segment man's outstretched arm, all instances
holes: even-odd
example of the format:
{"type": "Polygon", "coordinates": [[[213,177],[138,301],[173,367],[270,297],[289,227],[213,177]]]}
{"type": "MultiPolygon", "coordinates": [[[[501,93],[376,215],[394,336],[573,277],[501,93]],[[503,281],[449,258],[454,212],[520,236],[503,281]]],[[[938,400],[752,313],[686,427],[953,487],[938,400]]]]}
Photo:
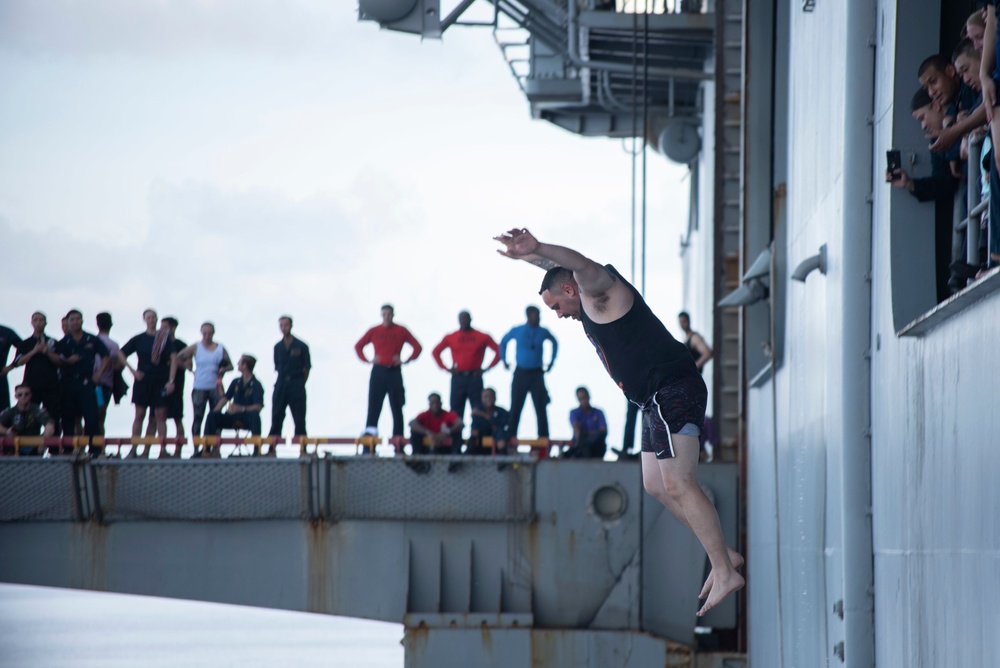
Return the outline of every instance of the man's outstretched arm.
{"type": "Polygon", "coordinates": [[[541,243],[525,228],[515,228],[494,238],[506,247],[497,252],[512,259],[522,259],[545,269],[560,266],[573,272],[576,280],[582,292],[592,295],[603,293],[613,285],[615,280],[603,266],[574,250],[561,246],[541,243]],[[547,261],[548,266],[544,266],[540,262],[547,261]]]}

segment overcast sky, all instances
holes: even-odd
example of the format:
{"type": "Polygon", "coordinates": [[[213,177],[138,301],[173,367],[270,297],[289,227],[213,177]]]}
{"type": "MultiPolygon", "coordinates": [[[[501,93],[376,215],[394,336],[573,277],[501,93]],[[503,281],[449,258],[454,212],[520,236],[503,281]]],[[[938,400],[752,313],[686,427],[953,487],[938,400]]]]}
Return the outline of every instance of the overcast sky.
{"type": "MultiPolygon", "coordinates": [[[[148,306],[179,319],[181,338],[194,343],[201,321],[211,320],[232,356],[249,351],[261,360],[256,372],[270,395],[278,315],[294,315],[295,334],[311,345],[314,368],[308,384],[310,434],[354,436],[364,428],[368,369],[354,356],[353,344],[378,318],[381,303],[394,303],[397,317],[426,347],[419,361],[404,370],[407,421],[425,408],[428,391],[448,392],[448,376],[435,366],[429,350],[456,327],[458,310],[470,309],[475,327],[500,339],[532,303],[543,308],[542,323],[560,340],[560,354],[549,380],[552,437],[568,437],[574,387],[584,384],[608,415],[612,444],[619,445],[625,404],[575,321],[557,321],[538,299],[539,269],[497,256],[492,236],[513,226],[530,228],[540,239],[570,246],[630,274],[630,158],[619,140],[582,138],[534,119],[488,30],[453,27],[440,42],[379,30],[376,24],[356,22],[355,2],[5,1],[0,7],[0,239],[4,265],[0,321],[27,337],[33,310],[48,313],[50,335],[59,334],[59,319],[70,307],[83,310],[86,328],[96,333],[95,314],[106,309],[114,315],[113,337],[121,343],[144,328],[140,314],[148,306]]],[[[675,335],[680,300],[679,243],[688,212],[686,170],[649,153],[649,302],[675,335]]],[[[133,410],[125,402],[109,412],[108,435],[128,434],[133,410]]],[[[511,375],[500,366],[485,377],[507,406],[511,375]]],[[[531,437],[536,429],[529,401],[520,433],[531,437]]],[[[386,406],[380,430],[389,434],[392,423],[386,406]]]]}

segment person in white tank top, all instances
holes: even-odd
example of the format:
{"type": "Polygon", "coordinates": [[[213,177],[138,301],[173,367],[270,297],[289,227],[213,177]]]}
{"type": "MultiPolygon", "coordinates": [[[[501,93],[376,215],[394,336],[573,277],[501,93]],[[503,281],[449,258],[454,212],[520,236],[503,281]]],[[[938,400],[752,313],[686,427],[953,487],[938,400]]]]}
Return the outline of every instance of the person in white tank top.
{"type": "MultiPolygon", "coordinates": [[[[194,362],[194,380],[192,392],[193,420],[191,429],[193,436],[200,436],[206,405],[216,405],[222,396],[222,381],[226,372],[234,368],[227,351],[223,345],[214,341],[215,328],[211,322],[205,322],[201,327],[202,340],[188,346],[178,353],[171,368],[170,377],[167,387],[168,393],[173,391],[177,372],[184,372],[183,363],[192,358],[194,362]]],[[[196,448],[195,456],[200,456],[196,448]]]]}

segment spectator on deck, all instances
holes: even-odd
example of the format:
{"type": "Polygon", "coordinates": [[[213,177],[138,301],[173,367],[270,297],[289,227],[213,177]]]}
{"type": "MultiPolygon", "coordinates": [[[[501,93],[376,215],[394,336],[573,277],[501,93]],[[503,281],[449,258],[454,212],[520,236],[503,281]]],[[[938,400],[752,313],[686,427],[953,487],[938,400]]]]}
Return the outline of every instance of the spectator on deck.
{"type": "Polygon", "coordinates": [[[61,407],[58,368],[58,356],[55,352],[56,340],[46,334],[47,319],[44,313],[36,312],[31,315],[32,335],[24,339],[17,347],[17,354],[13,366],[25,366],[22,382],[31,389],[33,401],[42,406],[55,422],[55,436],[60,434],[61,407]]]}
{"type": "Polygon", "coordinates": [[[178,352],[175,361],[172,365],[167,387],[168,391],[173,391],[178,373],[183,374],[188,367],[185,363],[193,361],[194,369],[193,389],[191,395],[193,410],[192,433],[194,437],[200,436],[206,405],[210,408],[216,405],[223,396],[222,384],[225,373],[233,369],[233,365],[227,351],[223,345],[214,341],[215,328],[212,322],[204,322],[200,329],[202,339],[198,343],[189,345],[178,352]]]}
{"type": "Polygon", "coordinates": [[[306,436],[306,410],[307,402],[306,385],[311,367],[311,362],[309,346],[291,334],[293,323],[291,316],[286,315],[279,317],[279,328],[283,337],[274,345],[274,363],[277,376],[273,392],[272,420],[269,435],[281,436],[286,410],[290,408],[294,424],[294,436],[306,436]]]}
{"type": "MultiPolygon", "coordinates": [[[[903,168],[886,172],[886,181],[896,187],[907,191],[921,202],[935,201],[935,265],[938,302],[946,299],[951,293],[949,281],[952,239],[954,198],[959,183],[951,172],[945,157],[937,153],[931,153],[931,176],[913,179],[903,168]]],[[[932,133],[940,129],[944,114],[939,107],[922,87],[914,95],[911,101],[912,116],[926,132],[932,133]]]]}
{"type": "MultiPolygon", "coordinates": [[[[192,368],[191,360],[178,361],[177,356],[181,351],[187,348],[187,344],[183,341],[176,338],[176,332],[179,322],[175,317],[164,317],[161,321],[161,328],[166,327],[169,334],[168,349],[171,353],[171,362],[167,378],[174,377],[174,384],[172,388],[165,387],[170,384],[169,379],[165,386],[164,390],[166,397],[166,419],[174,421],[176,436],[184,439],[185,433],[183,422],[183,406],[186,372],[192,368]],[[175,364],[180,371],[178,375],[172,375],[175,364]]],[[[180,458],[182,446],[178,443],[175,447],[174,456],[180,458]]],[[[165,456],[165,448],[161,456],[165,456]]]]}
{"type": "Polygon", "coordinates": [[[983,49],[986,25],[982,10],[977,9],[970,14],[966,22],[964,29],[964,36],[968,38],[972,43],[976,51],[981,54],[983,49]]]}
{"type": "Polygon", "coordinates": [[[571,458],[591,458],[598,459],[603,458],[606,451],[607,424],[603,411],[591,405],[589,391],[584,387],[579,387],[576,391],[579,407],[574,409],[570,412],[570,422],[573,429],[572,446],[561,456],[571,458]]]}
{"type": "MultiPolygon", "coordinates": [[[[260,413],[264,405],[264,388],[253,373],[257,360],[253,356],[245,354],[238,359],[237,369],[241,377],[233,380],[225,394],[208,415],[205,426],[205,434],[219,436],[223,429],[247,429],[253,435],[261,435],[261,424],[260,413]],[[227,411],[222,412],[228,401],[232,401],[227,411]]],[[[271,454],[275,452],[272,447],[271,454]]]]}
{"type": "Polygon", "coordinates": [[[492,388],[486,388],[482,391],[480,406],[472,409],[472,421],[470,431],[470,437],[466,452],[470,454],[489,454],[495,451],[496,454],[508,454],[508,441],[510,437],[511,415],[508,411],[496,405],[496,391],[492,388]],[[492,448],[484,446],[482,441],[486,436],[493,439],[494,444],[492,448]]]}
{"type": "MultiPolygon", "coordinates": [[[[15,405],[0,412],[0,436],[36,436],[51,437],[55,435],[55,420],[43,409],[37,404],[32,402],[31,388],[23,383],[15,386],[15,405]]],[[[41,456],[43,448],[39,447],[24,446],[20,448],[20,455],[36,455],[41,456]]],[[[14,454],[14,445],[3,446],[3,454],[14,454]]]]}
{"type": "Polygon", "coordinates": [[[511,392],[510,435],[516,436],[523,407],[529,392],[535,409],[537,424],[537,434],[539,438],[547,438],[549,434],[547,415],[547,406],[550,401],[543,375],[552,369],[558,350],[558,342],[548,329],[540,326],[540,310],[534,306],[528,306],[525,311],[527,322],[508,331],[500,341],[500,355],[506,369],[510,368],[506,358],[507,346],[511,340],[516,341],[516,367],[513,373],[511,392]],[[547,339],[551,345],[551,354],[549,364],[545,365],[543,359],[543,344],[547,339]]]}
{"type": "Polygon", "coordinates": [[[690,316],[687,312],[681,311],[678,316],[678,322],[685,335],[685,343],[695,361],[696,366],[699,372],[703,372],[704,365],[713,357],[714,353],[712,349],[707,343],[702,335],[692,330],[690,323],[690,316]]]}
{"type": "MultiPolygon", "coordinates": [[[[168,327],[157,330],[157,313],[149,308],[142,313],[147,330],[134,336],[120,349],[119,360],[132,374],[135,379],[132,395],[132,402],[135,407],[135,415],[131,433],[136,436],[142,435],[144,422],[148,411],[152,411],[146,433],[147,437],[157,434],[166,438],[167,400],[166,387],[174,354],[170,346],[168,327]],[[132,367],[127,358],[134,354],[137,359],[137,367],[132,367]]],[[[150,453],[147,446],[146,457],[150,453]]],[[[134,448],[133,455],[138,451],[134,448]]]]}
{"type": "Polygon", "coordinates": [[[467,400],[473,407],[478,405],[483,389],[482,374],[500,363],[500,353],[498,345],[491,336],[472,328],[470,312],[462,310],[458,317],[460,326],[459,330],[445,336],[439,344],[433,349],[432,354],[439,367],[452,374],[450,398],[451,410],[463,419],[467,400]],[[482,366],[487,348],[494,351],[494,359],[484,370],[482,366]],[[449,368],[444,364],[441,355],[445,349],[450,349],[452,364],[449,368]]]}
{"type": "MultiPolygon", "coordinates": [[[[89,436],[98,435],[97,404],[96,388],[105,370],[111,364],[110,353],[105,345],[98,337],[82,330],[83,316],[79,310],[73,309],[67,313],[69,334],[56,345],[56,351],[60,357],[67,402],[67,414],[63,415],[65,433],[69,424],[76,425],[83,424],[83,433],[89,436]],[[95,372],[95,360],[98,356],[104,359],[97,366],[95,372]]],[[[104,448],[99,446],[90,446],[90,454],[99,454],[104,448]]]]}
{"type": "Polygon", "coordinates": [[[456,412],[443,410],[441,396],[437,393],[432,393],[428,396],[429,408],[410,422],[412,454],[460,454],[461,435],[464,425],[460,416],[456,412]],[[425,438],[431,442],[425,445],[425,438]]]}
{"type": "Polygon", "coordinates": [[[10,328],[6,326],[0,325],[0,411],[10,407],[10,393],[7,375],[15,366],[12,362],[9,366],[7,363],[12,347],[15,351],[15,357],[17,347],[21,342],[20,337],[10,328]]]}
{"type": "Polygon", "coordinates": [[[982,105],[976,105],[978,94],[963,82],[951,60],[946,56],[938,54],[926,58],[918,69],[919,84],[925,89],[933,102],[944,112],[941,126],[938,130],[928,131],[928,138],[934,140],[929,149],[942,154],[949,160],[958,159],[958,144],[963,136],[971,131],[984,125],[986,121],[986,112],[982,105]]]}
{"type": "Polygon", "coordinates": [[[373,364],[369,382],[368,408],[364,436],[377,436],[379,419],[387,394],[393,421],[392,436],[396,450],[400,453],[404,430],[403,407],[405,403],[405,392],[401,370],[402,365],[415,361],[422,351],[421,345],[407,328],[394,322],[394,307],[390,304],[384,304],[381,308],[382,323],[369,329],[355,345],[356,354],[363,362],[373,364]],[[407,360],[403,361],[401,356],[403,344],[409,344],[411,351],[407,360]],[[370,361],[363,350],[370,343],[373,347],[373,355],[370,361]]]}
{"type": "MultiPolygon", "coordinates": [[[[98,421],[98,435],[105,435],[105,423],[108,407],[113,399],[117,403],[120,399],[120,395],[116,394],[115,389],[116,383],[120,388],[123,381],[120,377],[122,367],[118,358],[119,344],[110,337],[110,333],[113,323],[110,313],[103,312],[96,315],[96,322],[98,329],[98,337],[109,350],[110,360],[99,379],[97,387],[98,421]]],[[[95,373],[98,371],[98,366],[95,366],[95,373]]],[[[95,365],[101,364],[95,360],[95,365]]]]}
{"type": "MultiPolygon", "coordinates": [[[[1000,75],[1000,52],[997,48],[999,27],[997,19],[995,5],[990,1],[985,8],[986,16],[980,75],[983,102],[982,107],[990,123],[991,138],[994,149],[990,170],[989,189],[990,207],[992,211],[1000,211],[1000,152],[1000,123],[994,122],[998,113],[997,94],[998,86],[997,79],[1000,75]]],[[[1000,216],[994,215],[989,218],[989,265],[994,266],[1000,262],[1000,216]]]]}

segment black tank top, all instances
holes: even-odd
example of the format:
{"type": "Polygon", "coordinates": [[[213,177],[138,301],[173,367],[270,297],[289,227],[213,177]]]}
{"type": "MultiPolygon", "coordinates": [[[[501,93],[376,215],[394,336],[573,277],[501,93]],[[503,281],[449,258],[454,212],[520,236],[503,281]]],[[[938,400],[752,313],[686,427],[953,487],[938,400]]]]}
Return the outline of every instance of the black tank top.
{"type": "Polygon", "coordinates": [[[642,405],[662,387],[682,377],[700,374],[686,345],[676,340],[650,309],[637,290],[622,277],[612,265],[604,266],[633,292],[634,303],[625,315],[611,323],[599,324],[592,321],[581,306],[581,319],[585,332],[595,347],[609,374],[630,401],[642,405]]]}
{"type": "Polygon", "coordinates": [[[694,333],[686,340],[685,344],[690,353],[692,357],[696,362],[696,367],[700,375],[702,373],[702,369],[697,367],[697,359],[700,359],[701,354],[694,346],[691,341],[692,341],[694,334],[694,333]]]}

